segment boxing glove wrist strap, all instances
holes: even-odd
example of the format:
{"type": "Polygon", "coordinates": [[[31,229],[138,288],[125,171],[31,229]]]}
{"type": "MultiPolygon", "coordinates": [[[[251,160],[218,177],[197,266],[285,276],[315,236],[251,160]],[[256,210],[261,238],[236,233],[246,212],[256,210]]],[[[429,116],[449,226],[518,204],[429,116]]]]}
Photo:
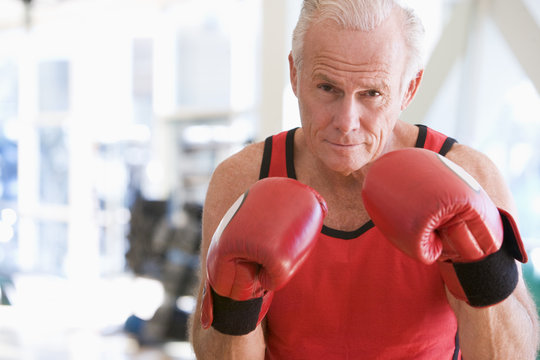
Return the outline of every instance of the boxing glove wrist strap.
{"type": "Polygon", "coordinates": [[[509,214],[499,209],[504,229],[504,240],[501,249],[479,261],[466,263],[457,263],[445,262],[440,264],[441,273],[450,292],[459,299],[464,300],[472,306],[479,307],[491,306],[502,301],[511,295],[517,285],[519,278],[518,270],[515,260],[523,262],[527,261],[527,257],[515,223],[509,214]]]}
{"type": "Polygon", "coordinates": [[[263,301],[263,297],[250,299],[243,301],[237,301],[230,298],[219,295],[210,287],[213,304],[213,318],[212,327],[222,333],[229,335],[244,335],[249,333],[255,329],[258,323],[260,313],[263,301]]]}
{"type": "Polygon", "coordinates": [[[512,293],[516,286],[518,281],[518,275],[517,266],[514,259],[503,245],[501,249],[480,261],[468,263],[452,263],[454,270],[468,302],[471,306],[480,307],[490,306],[498,303],[505,299],[512,293]]]}

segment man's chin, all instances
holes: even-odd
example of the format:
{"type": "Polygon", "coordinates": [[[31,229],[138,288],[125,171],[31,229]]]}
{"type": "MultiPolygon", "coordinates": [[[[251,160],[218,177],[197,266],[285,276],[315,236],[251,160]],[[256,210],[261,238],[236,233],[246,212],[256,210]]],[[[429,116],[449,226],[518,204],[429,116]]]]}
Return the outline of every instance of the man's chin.
{"type": "Polygon", "coordinates": [[[323,163],[328,170],[334,173],[339,174],[343,176],[348,176],[359,171],[363,168],[370,163],[370,158],[366,158],[366,160],[361,160],[357,158],[352,161],[346,161],[345,162],[343,158],[338,161],[334,161],[324,162],[323,163]]]}

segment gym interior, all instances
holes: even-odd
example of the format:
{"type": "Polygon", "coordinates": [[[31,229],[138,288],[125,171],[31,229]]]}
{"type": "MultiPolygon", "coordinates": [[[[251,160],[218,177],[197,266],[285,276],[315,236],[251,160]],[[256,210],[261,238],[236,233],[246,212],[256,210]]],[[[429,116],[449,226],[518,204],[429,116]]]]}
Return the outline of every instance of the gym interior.
{"type": "MultiPolygon", "coordinates": [[[[299,126],[297,103],[289,84],[287,56],[302,0],[4,0],[0,1],[0,356],[4,360],[87,360],[115,359],[136,360],[195,359],[186,335],[187,319],[195,305],[193,295],[198,276],[201,216],[208,181],[217,164],[246,145],[280,131],[299,126]]],[[[427,125],[487,154],[501,171],[515,199],[521,232],[530,259],[522,268],[530,289],[540,306],[540,151],[540,84],[540,2],[533,0],[408,0],[423,19],[426,32],[425,75],[417,96],[401,118],[411,123],[427,125]]]]}

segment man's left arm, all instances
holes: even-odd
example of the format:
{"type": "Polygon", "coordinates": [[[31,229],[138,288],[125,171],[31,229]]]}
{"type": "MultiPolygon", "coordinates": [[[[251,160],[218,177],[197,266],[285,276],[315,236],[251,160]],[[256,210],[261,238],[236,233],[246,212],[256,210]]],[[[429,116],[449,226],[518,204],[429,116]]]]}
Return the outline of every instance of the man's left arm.
{"type": "MultiPolygon", "coordinates": [[[[539,340],[537,313],[536,307],[523,279],[521,269],[518,262],[518,283],[511,295],[501,302],[495,305],[487,307],[472,307],[464,301],[458,299],[447,290],[447,296],[450,304],[458,320],[460,343],[464,359],[535,359],[539,340]]],[[[447,154],[448,158],[462,167],[480,183],[496,206],[515,216],[516,212],[513,200],[509,190],[496,166],[484,155],[463,145],[457,145],[447,154]]]]}
{"type": "Polygon", "coordinates": [[[464,359],[527,359],[534,360],[536,356],[538,337],[537,317],[534,303],[521,277],[517,286],[511,295],[499,304],[484,308],[476,308],[469,305],[465,302],[457,299],[447,290],[447,296],[450,304],[458,320],[459,336],[460,345],[464,359]]]}
{"type": "Polygon", "coordinates": [[[513,215],[515,211],[511,195],[495,165],[485,156],[463,145],[455,145],[446,158],[426,149],[405,148],[384,154],[371,165],[364,180],[362,198],[365,208],[373,222],[386,239],[407,255],[426,264],[436,263],[446,287],[449,301],[457,317],[463,359],[513,359],[534,360],[537,347],[538,329],[535,305],[526,288],[517,259],[524,263],[527,258],[513,215]]]}

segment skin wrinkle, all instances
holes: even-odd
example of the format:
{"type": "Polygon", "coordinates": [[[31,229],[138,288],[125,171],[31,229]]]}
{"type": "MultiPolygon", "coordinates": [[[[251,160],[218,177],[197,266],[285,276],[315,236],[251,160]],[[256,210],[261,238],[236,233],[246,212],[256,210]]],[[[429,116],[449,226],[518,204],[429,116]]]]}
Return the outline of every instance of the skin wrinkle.
{"type": "MultiPolygon", "coordinates": [[[[341,82],[336,79],[343,77],[338,74],[329,75],[326,73],[331,73],[332,71],[325,70],[322,65],[318,68],[316,68],[311,77],[311,78],[315,80],[319,79],[330,83],[338,86],[341,82]]],[[[359,87],[367,89],[372,88],[383,88],[386,92],[390,86],[387,85],[387,81],[376,76],[370,77],[364,77],[363,82],[367,84],[359,87]],[[372,79],[373,81],[373,85],[369,84],[372,79]]]]}
{"type": "MultiPolygon", "coordinates": [[[[342,91],[339,85],[340,81],[333,79],[326,75],[316,75],[316,80],[320,80],[328,83],[335,88],[336,96],[340,98],[347,97],[346,101],[355,102],[359,101],[366,102],[365,106],[359,108],[355,107],[352,111],[357,111],[361,114],[368,114],[374,111],[379,112],[391,103],[391,98],[388,94],[387,85],[381,87],[370,84],[367,86],[358,87],[360,90],[355,86],[354,90],[346,89],[342,91]],[[381,95],[374,97],[369,97],[365,93],[372,90],[377,91],[381,95]]],[[[367,128],[362,128],[362,123],[370,118],[369,114],[365,116],[358,115],[358,120],[356,124],[348,125],[353,127],[350,132],[346,132],[327,135],[323,136],[327,141],[345,144],[364,144],[368,145],[366,149],[367,153],[372,153],[375,143],[379,147],[385,142],[380,138],[386,132],[378,128],[378,136],[367,128]],[[360,139],[354,139],[353,135],[361,130],[362,129],[362,135],[360,139]]],[[[323,100],[334,101],[334,94],[324,94],[323,100]],[[331,99],[326,99],[327,95],[331,99]]],[[[314,83],[319,85],[319,82],[315,81],[314,83]]],[[[351,111],[350,108],[344,111],[351,111]]],[[[338,123],[333,126],[340,126],[338,123]]]]}
{"type": "MultiPolygon", "coordinates": [[[[373,76],[363,78],[362,83],[356,86],[357,90],[360,95],[369,95],[368,92],[372,91],[376,91],[380,96],[382,98],[381,105],[387,105],[391,100],[388,95],[390,92],[390,87],[386,79],[382,79],[375,75],[373,76]]],[[[340,78],[340,76],[336,74],[335,78],[326,74],[326,73],[331,71],[324,70],[323,66],[316,68],[312,75],[313,82],[318,83],[318,80],[324,83],[325,82],[333,86],[341,94],[343,91],[344,85],[342,85],[342,81],[336,80],[340,78]]]]}
{"type": "MultiPolygon", "coordinates": [[[[374,46],[359,49],[353,45],[359,40],[348,37],[350,30],[336,29],[336,25],[325,21],[315,24],[306,34],[306,46],[304,50],[304,62],[302,68],[297,69],[291,68],[293,72],[293,89],[298,97],[302,119],[306,118],[319,119],[308,124],[302,122],[306,135],[306,143],[310,149],[322,155],[323,164],[346,176],[352,175],[360,169],[362,163],[367,164],[392,145],[388,143],[388,135],[401,111],[400,105],[405,102],[400,79],[404,64],[404,59],[398,55],[404,46],[402,39],[398,37],[393,39],[383,36],[379,38],[374,46]],[[364,145],[346,149],[338,146],[329,146],[330,143],[364,145]],[[328,30],[335,30],[345,36],[339,37],[327,37],[328,30]],[[333,51],[336,47],[347,51],[333,51]],[[318,107],[317,113],[311,111],[318,107]]],[[[360,37],[367,33],[359,32],[360,37]]]]}
{"type": "MultiPolygon", "coordinates": [[[[342,65],[342,68],[338,69],[340,71],[356,73],[368,72],[372,71],[371,69],[365,70],[364,67],[371,68],[376,68],[378,72],[382,73],[390,77],[390,72],[385,70],[389,64],[375,60],[369,62],[355,63],[347,61],[345,58],[339,58],[333,54],[327,55],[322,55],[317,55],[314,59],[315,64],[319,63],[324,64],[328,62],[334,62],[339,65],[342,65]]],[[[316,70],[316,68],[313,69],[316,70]]]]}
{"type": "Polygon", "coordinates": [[[335,78],[342,78],[359,81],[354,77],[360,75],[361,75],[361,82],[369,85],[369,81],[372,80],[375,86],[383,87],[387,93],[389,89],[389,78],[391,77],[391,73],[385,70],[389,65],[383,62],[361,63],[349,63],[346,59],[342,59],[332,56],[318,56],[313,59],[313,69],[311,74],[311,78],[316,78],[319,76],[325,76],[325,73],[329,73],[335,78]]]}

